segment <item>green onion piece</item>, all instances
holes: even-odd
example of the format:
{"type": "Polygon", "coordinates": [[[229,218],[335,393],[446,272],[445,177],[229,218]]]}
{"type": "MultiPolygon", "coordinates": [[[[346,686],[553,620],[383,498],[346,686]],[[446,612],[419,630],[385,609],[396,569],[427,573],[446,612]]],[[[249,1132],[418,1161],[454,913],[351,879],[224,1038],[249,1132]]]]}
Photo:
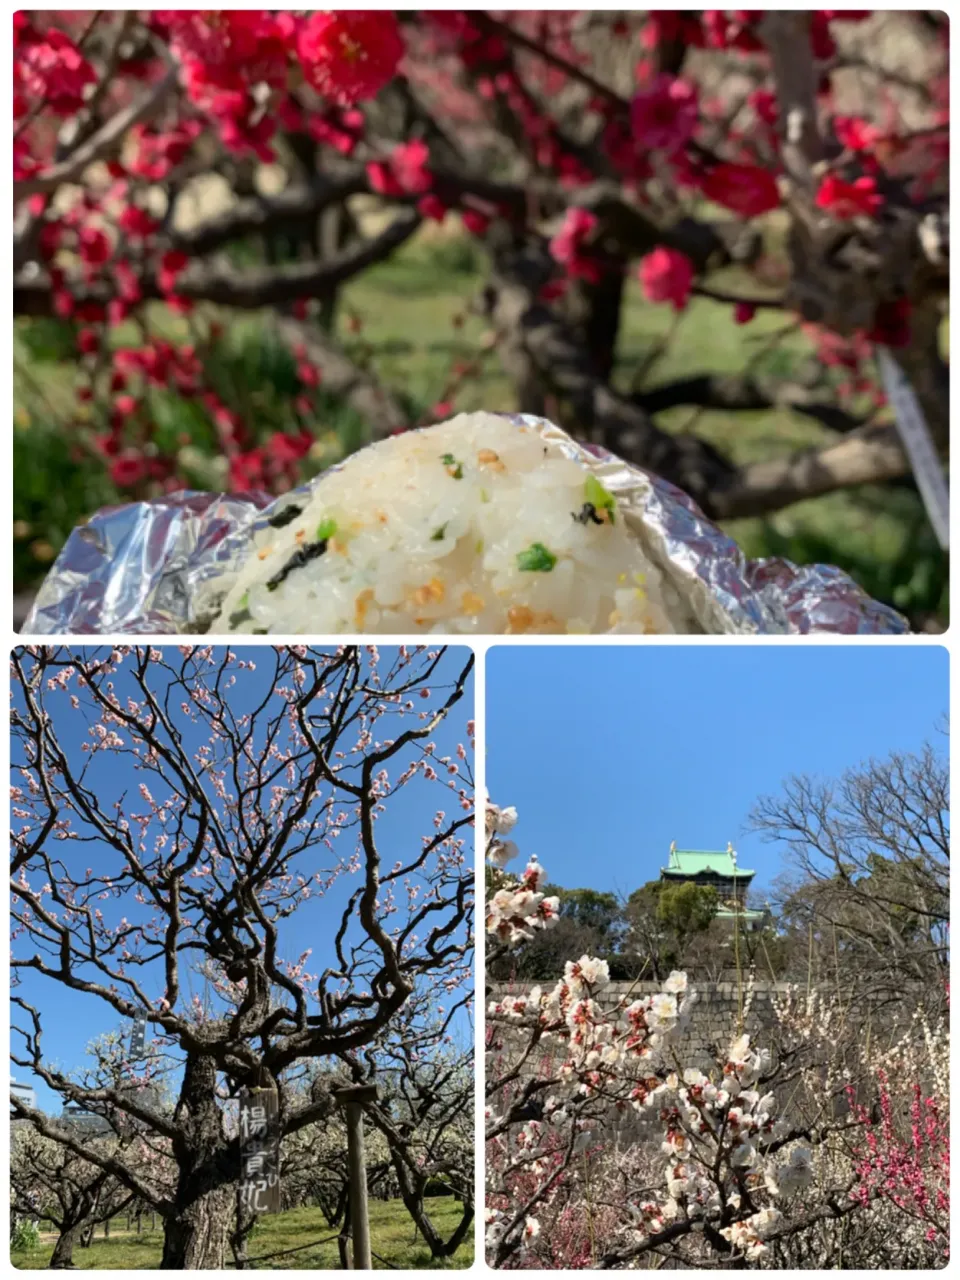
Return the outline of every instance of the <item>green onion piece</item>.
{"type": "Polygon", "coordinates": [[[452,453],[445,453],[441,458],[443,465],[448,468],[456,468],[452,473],[452,478],[459,480],[463,478],[463,474],[462,463],[458,461],[452,453]]]}
{"type": "Polygon", "coordinates": [[[541,572],[550,572],[557,563],[557,557],[541,543],[535,542],[528,549],[517,554],[517,564],[520,571],[541,572]]]}
{"type": "Polygon", "coordinates": [[[336,534],[338,526],[335,519],[328,517],[321,521],[317,528],[315,537],[317,541],[327,541],[336,534]]]}
{"type": "Polygon", "coordinates": [[[611,524],[614,523],[616,504],[614,497],[592,473],[586,479],[584,488],[586,500],[598,510],[605,509],[609,512],[611,524]]]}

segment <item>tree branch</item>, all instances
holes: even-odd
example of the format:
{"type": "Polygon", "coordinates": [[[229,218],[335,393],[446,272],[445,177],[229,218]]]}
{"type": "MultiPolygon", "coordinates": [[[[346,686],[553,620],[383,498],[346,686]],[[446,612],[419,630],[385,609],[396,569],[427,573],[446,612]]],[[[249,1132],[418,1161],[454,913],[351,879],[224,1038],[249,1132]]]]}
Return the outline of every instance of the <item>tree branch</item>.
{"type": "Polygon", "coordinates": [[[86,169],[95,163],[104,161],[119,151],[128,132],[134,127],[147,121],[157,114],[178,81],[178,69],[172,68],[152,91],[111,118],[94,134],[77,148],[65,159],[42,172],[14,183],[14,204],[37,193],[48,194],[64,184],[79,181],[86,169]]]}

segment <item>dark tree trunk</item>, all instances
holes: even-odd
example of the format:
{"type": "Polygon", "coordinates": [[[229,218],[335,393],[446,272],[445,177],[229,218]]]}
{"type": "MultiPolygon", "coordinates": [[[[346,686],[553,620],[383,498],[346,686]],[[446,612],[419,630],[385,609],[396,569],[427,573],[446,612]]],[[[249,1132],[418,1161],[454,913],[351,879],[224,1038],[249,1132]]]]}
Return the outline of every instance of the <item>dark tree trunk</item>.
{"type": "Polygon", "coordinates": [[[568,291],[566,300],[567,313],[598,374],[604,382],[609,382],[614,369],[621,318],[626,269],[626,259],[611,259],[596,283],[578,279],[568,291]]]}
{"type": "Polygon", "coordinates": [[[461,1219],[453,1233],[446,1239],[437,1231],[424,1205],[424,1192],[426,1180],[410,1169],[400,1152],[395,1153],[394,1166],[398,1178],[401,1197],[412,1219],[430,1250],[432,1258],[445,1258],[453,1255],[464,1239],[472,1223],[474,1212],[472,1207],[464,1206],[461,1219]]]}
{"type": "Polygon", "coordinates": [[[247,1251],[248,1239],[256,1223],[257,1215],[244,1207],[239,1182],[235,1191],[235,1220],[233,1229],[230,1235],[230,1244],[236,1269],[250,1269],[250,1262],[247,1251]]]}
{"type": "Polygon", "coordinates": [[[73,1250],[81,1234],[82,1222],[76,1222],[72,1225],[64,1225],[57,1240],[49,1264],[49,1269],[67,1269],[73,1267],[73,1250]]]}
{"type": "Polygon", "coordinates": [[[226,1261],[233,1212],[231,1183],[225,1177],[222,1160],[226,1144],[222,1115],[216,1099],[216,1066],[210,1057],[190,1056],[187,1063],[175,1116],[180,1134],[175,1150],[179,1171],[173,1210],[164,1220],[164,1243],[161,1268],[181,1270],[223,1269],[226,1261]]]}
{"type": "Polygon", "coordinates": [[[350,1236],[350,1212],[348,1200],[345,1206],[342,1225],[337,1240],[337,1244],[341,1270],[353,1270],[353,1257],[352,1242],[350,1236]]]}

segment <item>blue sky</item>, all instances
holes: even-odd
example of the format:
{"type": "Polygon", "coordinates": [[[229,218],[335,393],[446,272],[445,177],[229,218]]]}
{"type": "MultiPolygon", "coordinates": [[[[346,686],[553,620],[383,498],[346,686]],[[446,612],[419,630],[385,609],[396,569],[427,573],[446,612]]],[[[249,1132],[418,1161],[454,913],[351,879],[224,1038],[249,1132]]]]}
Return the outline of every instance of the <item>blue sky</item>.
{"type": "Polygon", "coordinates": [[[936,731],[948,712],[948,655],[940,646],[796,645],[785,646],[497,647],[489,650],[486,683],[488,712],[486,778],[490,796],[499,806],[516,805],[520,818],[512,834],[524,859],[536,853],[554,884],[624,893],[657,876],[675,839],[679,848],[723,850],[732,840],[742,866],[757,870],[754,885],[761,890],[782,871],[777,847],[744,830],[750,810],[759,796],[778,793],[789,774],[834,776],[868,758],[917,749],[928,739],[946,744],[936,731]]]}
{"type": "MultiPolygon", "coordinates": [[[[83,1065],[86,1045],[100,1034],[129,1026],[104,1002],[94,996],[70,990],[29,970],[16,992],[41,1009],[46,1059],[69,1071],[83,1065]]],[[[409,861],[421,847],[421,837],[432,834],[434,813],[444,807],[449,819],[460,816],[456,791],[416,778],[387,801],[387,811],[378,822],[377,839],[384,867],[389,870],[398,859],[409,861]]],[[[305,949],[313,948],[306,971],[317,975],[334,960],[333,939],[345,903],[357,885],[356,876],[344,874],[324,897],[304,902],[281,927],[281,958],[294,963],[305,949]]],[[[157,800],[163,793],[151,776],[135,772],[127,756],[101,756],[91,779],[104,809],[126,792],[128,811],[143,812],[145,807],[137,791],[141,781],[148,780],[157,800]]],[[[274,657],[270,648],[233,648],[239,657],[256,661],[256,671],[240,673],[230,701],[236,715],[255,706],[270,692],[274,657]]],[[[69,692],[47,697],[61,741],[72,761],[81,760],[80,747],[87,738],[87,720],[69,707],[69,692]]],[[[458,742],[468,745],[465,726],[474,716],[472,675],[466,693],[434,736],[437,756],[454,756],[458,742]]],[[[466,650],[454,647],[445,656],[431,685],[432,699],[415,702],[416,712],[437,706],[443,699],[465,662],[466,650]]],[[[88,867],[105,874],[117,865],[117,854],[93,844],[71,855],[79,872],[88,867]]],[[[349,858],[355,846],[355,833],[347,831],[334,843],[335,854],[321,846],[309,870],[334,866],[339,856],[349,858]]],[[[60,1110],[60,1099],[26,1069],[17,1065],[11,1069],[16,1080],[35,1085],[40,1106],[55,1112],[60,1110]]],[[[137,919],[138,906],[128,894],[121,902],[100,904],[108,920],[137,919]]],[[[182,970],[185,1003],[195,994],[206,995],[204,978],[190,974],[185,964],[182,970]]],[[[175,717],[190,751],[208,737],[180,717],[175,717]]],[[[162,995],[161,972],[140,970],[142,984],[151,994],[162,995]]],[[[118,697],[135,691],[134,683],[121,670],[115,680],[118,697]]],[[[382,724],[377,737],[397,736],[409,724],[407,720],[394,725],[382,724]]],[[[409,751],[391,762],[390,775],[397,776],[412,757],[409,751]]],[[[15,945],[14,955],[32,954],[36,949],[28,938],[15,945]]],[[[381,645],[381,674],[385,672],[394,651],[381,645]]],[[[472,840],[467,829],[467,853],[472,857],[472,840]]],[[[303,854],[296,868],[308,873],[303,854]]],[[[14,1037],[15,1052],[21,1053],[22,1039],[14,1037]]],[[[14,1021],[23,1016],[14,1008],[14,1021]]],[[[15,748],[12,763],[18,762],[15,748]]]]}

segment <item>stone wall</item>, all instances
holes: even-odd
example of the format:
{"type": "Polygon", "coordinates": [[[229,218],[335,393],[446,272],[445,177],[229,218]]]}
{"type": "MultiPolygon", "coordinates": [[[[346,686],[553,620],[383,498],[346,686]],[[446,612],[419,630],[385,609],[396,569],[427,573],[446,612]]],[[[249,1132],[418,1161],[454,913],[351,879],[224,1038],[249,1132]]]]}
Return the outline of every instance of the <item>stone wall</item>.
{"type": "MultiPolygon", "coordinates": [[[[757,1046],[774,1049],[779,1023],[774,1005],[778,998],[785,999],[791,984],[759,981],[741,986],[735,981],[692,983],[698,996],[689,1025],[674,1043],[684,1066],[696,1067],[707,1073],[716,1071],[717,1060],[737,1035],[745,1030],[757,1046]]],[[[606,984],[596,998],[600,1004],[614,1005],[624,998],[630,1001],[661,991],[661,984],[653,982],[615,982],[606,984]]],[[[495,1075],[511,1060],[512,1040],[516,1034],[516,1049],[526,1042],[526,1033],[512,1031],[510,1025],[497,1022],[495,1036],[502,1049],[494,1050],[499,1062],[488,1069],[495,1075]]],[[[634,1139],[641,1132],[638,1117],[632,1112],[611,1115],[611,1138],[618,1144],[634,1139]]],[[[529,982],[490,985],[487,990],[487,1004],[503,995],[521,995],[537,985],[548,991],[553,983],[545,981],[540,984],[529,982]]],[[[545,1064],[545,1057],[551,1057],[556,1049],[550,1048],[540,1055],[530,1055],[521,1072],[521,1078],[541,1074],[541,1066],[546,1065],[546,1074],[552,1073],[552,1064],[545,1064]]],[[[794,1095],[794,1104],[800,1103],[799,1095],[794,1095]]]]}
{"type": "MultiPolygon", "coordinates": [[[[742,1031],[748,1032],[755,1043],[763,1044],[763,1031],[771,1032],[778,1026],[774,1003],[778,996],[784,999],[790,984],[756,981],[751,985],[732,982],[697,982],[693,984],[698,995],[689,1026],[677,1041],[682,1061],[703,1070],[716,1063],[716,1056],[742,1031]]],[[[609,982],[596,997],[602,1005],[613,1006],[626,996],[630,1001],[661,991],[661,984],[649,982],[609,982]]],[[[495,984],[488,987],[487,1004],[507,994],[518,995],[529,991],[538,983],[521,982],[509,984],[495,984]]],[[[546,981],[540,986],[546,991],[552,984],[546,981]]]]}

